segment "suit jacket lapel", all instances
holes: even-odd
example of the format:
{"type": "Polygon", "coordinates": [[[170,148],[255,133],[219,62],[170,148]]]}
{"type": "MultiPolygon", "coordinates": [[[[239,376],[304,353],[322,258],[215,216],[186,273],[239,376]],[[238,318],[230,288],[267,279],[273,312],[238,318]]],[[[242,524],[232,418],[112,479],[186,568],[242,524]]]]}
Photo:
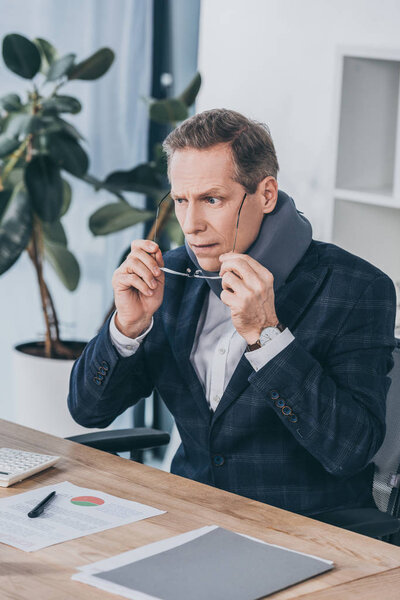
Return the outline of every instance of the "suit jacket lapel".
{"type": "MultiPolygon", "coordinates": [[[[275,295],[275,303],[276,311],[279,321],[283,323],[292,331],[322,284],[328,270],[327,266],[317,270],[312,270],[317,264],[317,250],[313,245],[306,255],[294,269],[285,284],[278,289],[275,295]]],[[[212,419],[212,425],[223,413],[241,394],[249,384],[248,379],[253,370],[249,362],[243,354],[228,384],[212,419]]]]}
{"type": "MultiPolygon", "coordinates": [[[[203,388],[190,361],[190,355],[199,319],[205,298],[209,290],[209,287],[204,279],[191,279],[186,282],[178,314],[173,326],[175,331],[168,331],[169,338],[173,341],[173,350],[176,360],[181,372],[183,379],[190,389],[191,395],[195,401],[202,415],[209,421],[210,417],[210,410],[204,392],[203,388]]],[[[169,325],[166,329],[170,329],[169,325]]]]}

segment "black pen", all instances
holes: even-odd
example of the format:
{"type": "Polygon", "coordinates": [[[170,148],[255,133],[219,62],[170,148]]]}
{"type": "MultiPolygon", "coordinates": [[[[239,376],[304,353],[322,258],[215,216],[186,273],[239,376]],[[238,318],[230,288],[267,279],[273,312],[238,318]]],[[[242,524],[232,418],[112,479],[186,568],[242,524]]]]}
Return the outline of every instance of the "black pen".
{"type": "Polygon", "coordinates": [[[44,509],[53,498],[55,497],[56,493],[57,492],[53,491],[38,504],[28,513],[28,517],[32,518],[36,518],[37,517],[43,513],[44,509]]]}

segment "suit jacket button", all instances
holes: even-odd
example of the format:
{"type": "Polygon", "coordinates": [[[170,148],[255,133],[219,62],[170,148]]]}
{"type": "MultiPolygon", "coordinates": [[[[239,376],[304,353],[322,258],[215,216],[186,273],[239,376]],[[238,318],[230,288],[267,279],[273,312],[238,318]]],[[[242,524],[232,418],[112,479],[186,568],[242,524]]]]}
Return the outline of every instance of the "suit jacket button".
{"type": "Polygon", "coordinates": [[[285,406],[285,402],[284,400],[280,398],[281,399],[279,399],[275,401],[275,405],[276,407],[281,408],[285,406]]]}
{"type": "Polygon", "coordinates": [[[294,423],[296,423],[298,421],[298,417],[294,414],[289,415],[289,421],[290,421],[294,423]]]}
{"type": "Polygon", "coordinates": [[[102,383],[102,382],[97,376],[93,378],[93,379],[96,384],[97,385],[101,385],[102,383]]]}
{"type": "Polygon", "coordinates": [[[286,405],[282,407],[282,413],[287,416],[291,414],[292,414],[292,409],[288,406],[286,405]]]}
{"type": "Polygon", "coordinates": [[[221,466],[224,464],[225,460],[223,456],[219,455],[215,455],[213,459],[214,465],[217,466],[221,466]]]}
{"type": "Polygon", "coordinates": [[[104,369],[106,371],[110,370],[109,369],[109,365],[106,361],[103,361],[102,360],[101,365],[104,369]]]}
{"type": "Polygon", "coordinates": [[[280,395],[278,391],[274,390],[273,389],[270,393],[270,395],[271,399],[276,400],[280,397],[280,395]]]}
{"type": "Polygon", "coordinates": [[[106,370],[101,366],[100,368],[99,366],[98,372],[102,375],[104,375],[102,376],[106,375],[106,370]]]}

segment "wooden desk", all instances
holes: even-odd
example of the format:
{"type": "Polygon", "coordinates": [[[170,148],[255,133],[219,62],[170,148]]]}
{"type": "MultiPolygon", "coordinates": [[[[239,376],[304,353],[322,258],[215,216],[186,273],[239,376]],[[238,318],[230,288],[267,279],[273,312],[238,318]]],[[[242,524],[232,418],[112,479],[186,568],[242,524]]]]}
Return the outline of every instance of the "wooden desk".
{"type": "Polygon", "coordinates": [[[115,599],[115,596],[70,579],[77,566],[105,558],[136,547],[207,525],[214,524],[259,538],[265,541],[333,560],[336,566],[332,571],[268,597],[272,600],[302,599],[307,600],[371,599],[398,600],[400,596],[400,548],[279,509],[179,477],[40,432],[0,420],[0,434],[1,446],[61,455],[58,465],[9,488],[0,488],[0,496],[5,497],[42,486],[67,480],[75,484],[99,490],[166,510],[166,514],[53,546],[30,554],[0,543],[0,595],[2,599],[56,600],[87,599],[115,599]]]}

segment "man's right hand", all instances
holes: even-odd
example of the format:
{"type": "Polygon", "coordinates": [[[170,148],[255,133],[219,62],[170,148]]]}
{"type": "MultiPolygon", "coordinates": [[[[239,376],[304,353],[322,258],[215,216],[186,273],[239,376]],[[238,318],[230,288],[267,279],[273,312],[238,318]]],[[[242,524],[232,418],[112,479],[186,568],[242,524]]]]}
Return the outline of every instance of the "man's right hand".
{"type": "Polygon", "coordinates": [[[136,338],[150,326],[152,317],[161,304],[163,299],[165,276],[159,267],[164,267],[164,262],[158,244],[148,240],[135,240],[131,245],[131,251],[125,260],[114,273],[112,280],[114,292],[114,299],[117,312],[115,323],[118,329],[127,337],[136,338]]]}

